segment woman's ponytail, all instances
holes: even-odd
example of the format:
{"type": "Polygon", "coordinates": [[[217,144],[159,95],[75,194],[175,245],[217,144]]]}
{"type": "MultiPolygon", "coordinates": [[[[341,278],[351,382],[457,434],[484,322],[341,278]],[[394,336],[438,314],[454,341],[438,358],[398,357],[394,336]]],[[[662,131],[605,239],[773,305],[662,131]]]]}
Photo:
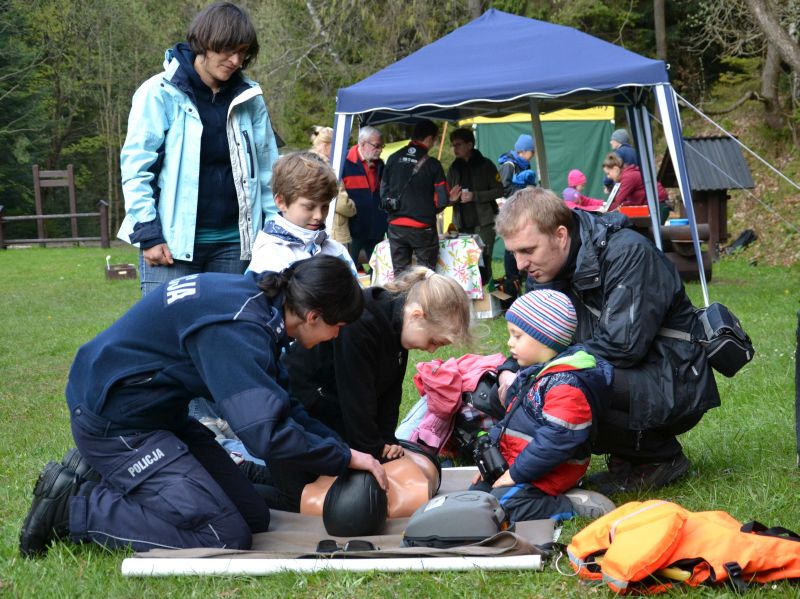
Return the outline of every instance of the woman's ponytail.
{"type": "Polygon", "coordinates": [[[286,290],[294,274],[294,264],[277,273],[273,272],[266,272],[259,281],[259,286],[269,298],[273,298],[286,290]]]}
{"type": "Polygon", "coordinates": [[[272,299],[283,292],[285,299],[285,306],[300,317],[304,317],[310,311],[317,311],[327,324],[349,323],[359,319],[363,309],[363,295],[360,287],[347,264],[342,260],[332,256],[317,254],[316,256],[296,262],[279,273],[265,273],[259,283],[259,287],[272,299]]]}
{"type": "Polygon", "coordinates": [[[438,328],[451,337],[453,341],[467,344],[471,343],[469,301],[463,288],[453,279],[421,266],[416,266],[405,270],[397,279],[385,285],[386,289],[392,292],[405,295],[407,304],[412,302],[418,304],[423,310],[426,321],[438,328]]]}

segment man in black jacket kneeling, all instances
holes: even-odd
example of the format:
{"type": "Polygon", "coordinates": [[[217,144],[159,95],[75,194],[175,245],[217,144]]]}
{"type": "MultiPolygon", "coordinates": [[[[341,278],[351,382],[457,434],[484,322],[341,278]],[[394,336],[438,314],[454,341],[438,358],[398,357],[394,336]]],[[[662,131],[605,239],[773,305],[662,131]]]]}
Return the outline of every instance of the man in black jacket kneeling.
{"type": "MultiPolygon", "coordinates": [[[[674,265],[648,239],[633,230],[627,217],[618,213],[598,214],[569,209],[552,191],[530,187],[516,192],[500,211],[496,221],[497,232],[504,240],[506,248],[514,254],[519,270],[526,269],[538,288],[554,288],[569,295],[577,309],[578,325],[575,341],[584,345],[587,352],[611,362],[616,369],[607,411],[602,415],[593,453],[608,453],[608,471],[591,477],[589,483],[604,494],[661,487],[685,475],[691,466],[676,437],[694,427],[706,411],[721,404],[713,374],[701,345],[661,335],[662,328],[691,332],[696,316],[674,265]]],[[[502,385],[511,375],[501,374],[502,385]]]]}

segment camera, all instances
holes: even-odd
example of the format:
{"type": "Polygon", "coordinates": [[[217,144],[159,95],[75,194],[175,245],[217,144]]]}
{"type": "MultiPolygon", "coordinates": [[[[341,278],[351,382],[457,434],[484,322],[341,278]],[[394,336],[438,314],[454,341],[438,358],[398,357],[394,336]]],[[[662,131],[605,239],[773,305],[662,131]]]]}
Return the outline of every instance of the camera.
{"type": "Polygon", "coordinates": [[[492,443],[490,438],[486,431],[480,431],[475,438],[473,452],[473,458],[483,479],[487,484],[491,485],[508,469],[508,465],[497,446],[492,443]]]}
{"type": "Polygon", "coordinates": [[[387,196],[380,199],[380,208],[385,211],[391,213],[396,212],[399,208],[399,198],[392,196],[387,196]]]}

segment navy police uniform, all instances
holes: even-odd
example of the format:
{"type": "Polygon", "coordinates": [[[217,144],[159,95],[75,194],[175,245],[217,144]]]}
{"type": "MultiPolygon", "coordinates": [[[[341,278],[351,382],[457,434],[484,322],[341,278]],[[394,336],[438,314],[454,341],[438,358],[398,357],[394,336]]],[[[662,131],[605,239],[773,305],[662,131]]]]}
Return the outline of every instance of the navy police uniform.
{"type": "Polygon", "coordinates": [[[281,296],[270,300],[257,286],[258,274],[238,275],[203,273],[178,278],[143,298],[114,324],[80,349],[70,372],[66,393],[75,443],[83,456],[103,477],[96,487],[70,499],[70,535],[73,541],[91,540],[109,547],[130,546],[136,549],[202,547],[250,548],[251,534],[267,530],[270,513],[259,495],[207,429],[187,414],[188,401],[198,396],[210,398],[253,456],[287,463],[318,474],[337,475],[346,471],[351,451],[325,426],[309,417],[300,404],[290,402],[287,392],[288,378],[278,359],[287,341],[281,296]]]}

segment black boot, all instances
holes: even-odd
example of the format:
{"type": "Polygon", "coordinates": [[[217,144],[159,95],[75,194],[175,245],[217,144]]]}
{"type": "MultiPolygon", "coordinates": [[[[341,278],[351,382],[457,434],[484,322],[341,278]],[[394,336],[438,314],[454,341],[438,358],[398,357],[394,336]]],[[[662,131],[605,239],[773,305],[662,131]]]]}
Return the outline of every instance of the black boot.
{"type": "Polygon", "coordinates": [[[75,473],[61,464],[49,461],[35,484],[33,502],[21,529],[19,549],[22,555],[29,558],[46,554],[48,545],[54,540],[67,537],[69,533],[69,498],[77,494],[84,481],[75,473]]]}
{"type": "Polygon", "coordinates": [[[83,457],[77,448],[71,448],[62,459],[61,464],[76,473],[81,479],[88,481],[98,482],[102,479],[99,474],[83,457]]]}

